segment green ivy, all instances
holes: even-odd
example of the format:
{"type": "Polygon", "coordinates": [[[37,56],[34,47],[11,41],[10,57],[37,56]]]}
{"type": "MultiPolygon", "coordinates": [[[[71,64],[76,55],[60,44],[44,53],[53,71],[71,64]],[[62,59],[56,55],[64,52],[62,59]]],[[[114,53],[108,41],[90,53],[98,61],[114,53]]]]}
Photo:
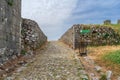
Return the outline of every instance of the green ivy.
{"type": "Polygon", "coordinates": [[[13,0],[7,0],[7,4],[11,6],[13,5],[13,0]]]}

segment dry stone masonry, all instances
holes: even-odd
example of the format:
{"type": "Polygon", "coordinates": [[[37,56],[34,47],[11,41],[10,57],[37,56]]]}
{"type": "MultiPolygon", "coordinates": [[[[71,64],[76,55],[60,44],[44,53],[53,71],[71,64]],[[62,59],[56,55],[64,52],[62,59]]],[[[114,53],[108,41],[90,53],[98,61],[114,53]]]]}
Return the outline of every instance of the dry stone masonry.
{"type": "Polygon", "coordinates": [[[30,52],[44,44],[47,40],[47,38],[40,29],[37,23],[34,21],[27,19],[22,19],[21,16],[21,0],[0,0],[0,67],[6,62],[12,59],[14,59],[20,56],[22,52],[23,53],[24,53],[28,52],[24,50],[28,50],[30,52]]]}
{"type": "Polygon", "coordinates": [[[71,46],[75,49],[79,47],[79,44],[77,43],[84,41],[84,42],[88,42],[89,45],[94,46],[109,45],[111,45],[120,44],[120,34],[118,33],[114,30],[112,28],[100,25],[90,25],[76,24],[78,25],[73,25],[72,28],[71,28],[62,36],[60,40],[71,46]]]}
{"type": "Polygon", "coordinates": [[[32,20],[28,19],[23,19],[22,22],[22,27],[21,31],[22,37],[22,50],[26,50],[27,51],[32,50],[32,51],[36,49],[37,48],[38,48],[44,44],[47,40],[47,38],[41,30],[36,22],[32,20]]]}

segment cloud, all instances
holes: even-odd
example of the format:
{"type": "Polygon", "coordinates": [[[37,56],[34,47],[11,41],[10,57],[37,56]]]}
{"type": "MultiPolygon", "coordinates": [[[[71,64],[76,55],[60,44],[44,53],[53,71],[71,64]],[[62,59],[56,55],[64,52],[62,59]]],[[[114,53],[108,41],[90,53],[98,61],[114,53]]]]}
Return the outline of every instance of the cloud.
{"type": "Polygon", "coordinates": [[[72,11],[76,6],[77,0],[23,0],[22,3],[22,17],[33,19],[33,20],[37,21],[41,28],[45,33],[48,37],[50,39],[57,39],[59,35],[60,38],[60,35],[64,34],[62,33],[61,33],[64,27],[65,27],[64,25],[64,21],[66,21],[70,16],[71,18],[72,11]]]}
{"type": "Polygon", "coordinates": [[[79,0],[77,3],[77,5],[73,13],[73,18],[72,16],[71,21],[75,22],[73,21],[75,21],[79,23],[101,23],[104,21],[102,20],[109,19],[110,19],[114,22],[116,22],[114,21],[120,18],[119,13],[120,15],[120,9],[119,11],[120,5],[120,1],[118,0],[105,0],[107,1],[101,0],[79,0]]]}
{"type": "Polygon", "coordinates": [[[114,23],[118,20],[116,19],[120,19],[120,0],[22,0],[22,15],[23,17],[32,19],[38,22],[38,23],[43,31],[48,37],[49,40],[57,39],[70,27],[74,24],[82,23],[89,24],[97,24],[101,23],[105,20],[107,19],[111,19],[114,23]]]}

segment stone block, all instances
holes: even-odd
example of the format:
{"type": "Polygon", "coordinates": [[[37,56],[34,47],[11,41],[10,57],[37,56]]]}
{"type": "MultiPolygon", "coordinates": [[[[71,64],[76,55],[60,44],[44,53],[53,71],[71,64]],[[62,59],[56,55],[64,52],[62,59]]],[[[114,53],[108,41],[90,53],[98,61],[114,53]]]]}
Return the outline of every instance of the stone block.
{"type": "Polygon", "coordinates": [[[112,73],[113,72],[109,70],[109,71],[106,72],[107,80],[111,80],[112,73]]]}

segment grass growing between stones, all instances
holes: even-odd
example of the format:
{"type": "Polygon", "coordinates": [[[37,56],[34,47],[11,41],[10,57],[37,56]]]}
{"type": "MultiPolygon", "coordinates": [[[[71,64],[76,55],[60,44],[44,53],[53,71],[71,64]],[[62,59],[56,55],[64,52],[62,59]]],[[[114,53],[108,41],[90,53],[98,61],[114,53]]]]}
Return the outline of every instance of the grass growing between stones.
{"type": "Polygon", "coordinates": [[[113,28],[114,30],[120,33],[120,24],[110,24],[108,25],[104,25],[104,26],[113,28]]]}
{"type": "Polygon", "coordinates": [[[104,73],[102,76],[101,74],[101,78],[98,80],[107,80],[106,75],[104,73]]]}

